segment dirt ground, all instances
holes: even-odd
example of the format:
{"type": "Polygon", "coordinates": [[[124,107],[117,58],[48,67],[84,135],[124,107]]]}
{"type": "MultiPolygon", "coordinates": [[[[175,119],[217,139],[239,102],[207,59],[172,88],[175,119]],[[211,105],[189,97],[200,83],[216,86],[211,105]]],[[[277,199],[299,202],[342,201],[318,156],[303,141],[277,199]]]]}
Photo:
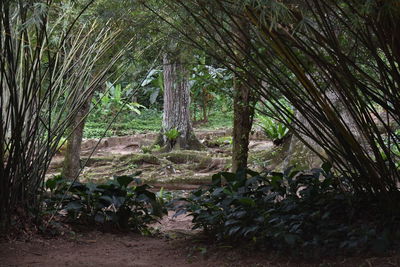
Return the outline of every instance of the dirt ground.
{"type": "Polygon", "coordinates": [[[207,240],[200,231],[191,230],[191,218],[184,215],[172,219],[173,211],[159,223],[152,225],[159,232],[154,236],[147,236],[131,233],[105,233],[98,231],[88,231],[74,232],[53,238],[46,238],[35,235],[30,237],[26,240],[11,240],[0,242],[0,266],[116,266],[120,267],[129,266],[202,266],[289,266],[363,266],[367,267],[378,266],[400,266],[400,255],[394,255],[390,257],[363,257],[310,260],[298,259],[268,251],[261,251],[251,246],[242,245],[235,248],[221,244],[216,244],[207,240]]]}
{"type": "MultiPolygon", "coordinates": [[[[132,234],[106,234],[98,232],[94,232],[80,235],[74,240],[57,239],[47,240],[34,240],[27,243],[23,242],[13,242],[6,244],[0,245],[0,255],[1,261],[0,266],[237,266],[279,266],[272,261],[265,259],[246,258],[239,255],[230,254],[224,258],[217,258],[213,255],[209,256],[200,252],[206,248],[196,246],[190,239],[181,238],[177,239],[158,238],[148,237],[132,234]]],[[[282,266],[292,266],[289,264],[282,266]]]]}
{"type": "Polygon", "coordinates": [[[201,267],[210,266],[290,266],[363,266],[367,267],[378,266],[400,266],[400,255],[383,258],[368,257],[344,258],[313,260],[298,259],[268,251],[261,251],[252,247],[243,245],[235,248],[221,244],[214,244],[208,240],[198,231],[191,231],[191,225],[190,218],[182,216],[173,220],[170,213],[159,225],[159,234],[155,236],[144,236],[132,233],[105,233],[97,231],[86,231],[48,239],[38,236],[31,237],[27,240],[12,240],[0,242],[0,266],[102,266],[116,266],[120,267],[129,266],[197,266],[201,267]]]}
{"type": "MultiPolygon", "coordinates": [[[[160,188],[175,190],[180,189],[193,189],[204,183],[208,183],[212,175],[220,171],[228,171],[231,165],[231,152],[232,146],[230,142],[231,138],[229,129],[222,130],[196,131],[196,135],[207,147],[202,151],[173,151],[169,153],[164,153],[156,151],[148,151],[158,135],[154,133],[138,134],[132,136],[112,137],[101,139],[92,139],[84,140],[82,144],[81,162],[86,164],[80,175],[80,182],[104,182],[114,176],[127,175],[141,171],[140,177],[144,183],[160,188]]],[[[253,134],[249,147],[252,154],[271,150],[273,146],[272,142],[261,135],[253,134]]],[[[53,158],[47,177],[51,177],[61,173],[63,160],[63,150],[53,158]]],[[[253,170],[257,166],[251,166],[253,170]]]]}
{"type": "MultiPolygon", "coordinates": [[[[261,251],[251,246],[244,244],[236,248],[211,242],[204,237],[200,231],[192,230],[191,218],[184,215],[174,218],[172,210],[160,223],[152,225],[155,233],[152,237],[131,233],[104,233],[96,230],[88,231],[67,231],[64,235],[53,238],[47,238],[35,235],[0,241],[0,266],[167,266],[368,266],[400,266],[400,256],[395,255],[385,258],[361,257],[328,259],[309,261],[292,258],[286,255],[268,251],[261,251]]],[[[194,156],[183,156],[187,160],[174,159],[173,155],[155,155],[155,158],[138,158],[142,154],[143,147],[150,145],[155,137],[154,133],[127,137],[108,138],[100,142],[93,159],[84,170],[81,180],[86,181],[101,181],[112,176],[139,170],[143,171],[144,181],[158,188],[185,190],[194,188],[208,180],[212,174],[229,167],[230,146],[226,143],[216,147],[209,147],[207,151],[200,152],[194,156]]],[[[251,154],[272,149],[272,141],[258,139],[256,135],[250,143],[251,154]]],[[[216,138],[225,137],[230,134],[225,131],[214,131],[197,133],[200,139],[211,141],[216,138]]],[[[83,145],[82,157],[88,157],[98,140],[86,140],[83,145]]],[[[54,158],[49,176],[59,173],[62,156],[54,158]]]]}

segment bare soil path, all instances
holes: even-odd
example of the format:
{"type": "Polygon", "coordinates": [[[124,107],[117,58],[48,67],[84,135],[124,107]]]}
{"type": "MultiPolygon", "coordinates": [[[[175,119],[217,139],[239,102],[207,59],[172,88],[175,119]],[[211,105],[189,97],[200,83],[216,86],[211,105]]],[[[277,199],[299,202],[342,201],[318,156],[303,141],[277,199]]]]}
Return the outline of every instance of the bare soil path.
{"type": "Polygon", "coordinates": [[[178,235],[166,234],[155,237],[151,237],[130,233],[104,233],[97,231],[78,233],[78,234],[49,239],[37,237],[27,241],[11,241],[0,244],[0,266],[42,267],[69,266],[107,266],[114,267],[137,266],[162,267],[196,266],[200,267],[213,266],[217,267],[224,266],[236,266],[240,267],[253,266],[286,266],[290,267],[299,266],[347,266],[351,267],[360,266],[400,266],[400,255],[394,255],[390,257],[380,258],[366,256],[351,258],[342,258],[315,260],[307,260],[292,258],[283,253],[279,255],[269,251],[260,251],[252,247],[244,246],[237,248],[210,243],[199,235],[190,235],[184,234],[178,235]]]}
{"type": "MultiPolygon", "coordinates": [[[[46,239],[36,235],[27,240],[16,240],[0,243],[0,266],[131,266],[280,266],[274,257],[266,257],[265,254],[252,252],[250,257],[248,253],[243,253],[230,247],[217,247],[212,245],[203,237],[200,232],[191,230],[191,218],[183,215],[172,219],[173,211],[159,223],[152,225],[160,233],[153,237],[130,233],[105,233],[97,231],[72,232],[56,238],[46,239]]],[[[293,266],[290,263],[281,266],[293,266]]]]}
{"type": "Polygon", "coordinates": [[[202,247],[196,246],[192,240],[183,238],[177,239],[171,239],[148,237],[132,234],[106,234],[98,232],[92,232],[87,234],[79,236],[76,240],[55,239],[49,240],[37,240],[27,243],[17,242],[8,244],[7,247],[0,246],[1,250],[0,254],[1,260],[0,266],[117,266],[121,267],[126,266],[241,266],[295,266],[290,264],[281,265],[275,261],[259,257],[255,258],[233,253],[228,254],[210,255],[201,254],[202,247]]]}
{"type": "MultiPolygon", "coordinates": [[[[198,231],[192,230],[191,218],[183,215],[173,219],[171,211],[160,223],[151,225],[158,234],[154,236],[147,236],[131,233],[104,233],[96,230],[88,231],[66,231],[64,235],[53,238],[47,238],[36,235],[29,235],[12,240],[0,240],[0,266],[115,266],[119,267],[132,266],[270,266],[400,266],[400,256],[395,255],[385,258],[377,258],[365,257],[328,259],[313,261],[294,259],[284,254],[279,254],[269,251],[262,251],[246,244],[236,248],[210,242],[198,231]]],[[[229,144],[211,147],[207,151],[196,154],[192,153],[180,155],[171,154],[141,157],[143,147],[150,145],[155,138],[155,134],[143,134],[133,136],[108,138],[101,141],[89,166],[85,168],[82,179],[98,181],[102,179],[108,179],[113,175],[127,173],[140,169],[143,173],[146,181],[157,187],[163,187],[171,189],[192,189],[216,172],[225,168],[229,167],[229,159],[230,148],[229,144]],[[194,178],[189,181],[187,177],[194,178]]],[[[266,140],[252,138],[250,146],[251,151],[256,153],[271,150],[272,143],[266,140]]],[[[200,139],[206,140],[212,143],[213,139],[229,136],[229,131],[211,131],[197,133],[200,139]]],[[[86,140],[83,145],[82,157],[88,157],[98,140],[86,140]]],[[[53,162],[50,176],[58,173],[63,157],[58,155],[53,162]]]]}
{"type": "Polygon", "coordinates": [[[162,221],[151,226],[160,234],[153,236],[145,236],[133,233],[106,233],[94,230],[88,231],[67,232],[62,236],[51,238],[46,238],[36,235],[30,236],[24,241],[21,237],[16,240],[0,241],[0,267],[38,267],[75,266],[79,267],[90,266],[100,266],[121,267],[130,266],[167,267],[194,266],[203,267],[212,266],[218,267],[222,266],[243,267],[251,266],[258,267],[264,266],[268,267],[277,266],[298,267],[305,266],[326,267],[343,266],[354,267],[358,266],[373,267],[387,267],[400,266],[400,255],[394,254],[387,257],[373,257],[369,255],[364,255],[352,258],[342,257],[312,260],[308,260],[290,257],[288,252],[282,253],[265,250],[261,250],[249,244],[242,244],[236,248],[225,244],[219,244],[207,239],[200,231],[192,230],[191,218],[184,215],[173,218],[173,212],[169,212],[168,216],[164,217],[162,221]]]}

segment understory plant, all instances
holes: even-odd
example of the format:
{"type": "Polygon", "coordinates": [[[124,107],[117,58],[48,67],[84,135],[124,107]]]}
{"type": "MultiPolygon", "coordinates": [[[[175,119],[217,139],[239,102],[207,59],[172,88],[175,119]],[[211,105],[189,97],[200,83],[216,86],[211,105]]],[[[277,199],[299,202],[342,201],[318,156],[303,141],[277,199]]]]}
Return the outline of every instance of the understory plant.
{"type": "Polygon", "coordinates": [[[141,85],[141,86],[144,90],[143,94],[148,96],[145,102],[148,102],[149,107],[150,106],[156,106],[157,104],[157,99],[162,97],[163,92],[164,88],[164,80],[163,71],[159,69],[152,69],[147,75],[147,76],[143,81],[141,85]]]}
{"type": "Polygon", "coordinates": [[[141,113],[140,109],[145,107],[137,102],[128,101],[133,90],[130,85],[124,87],[120,84],[115,85],[109,82],[106,82],[106,88],[105,92],[99,92],[93,102],[96,107],[94,111],[94,115],[100,116],[102,118],[110,118],[114,116],[120,112],[132,112],[140,115],[141,113]]]}
{"type": "Polygon", "coordinates": [[[231,104],[230,96],[232,95],[231,88],[232,88],[233,76],[231,72],[224,68],[220,68],[211,65],[207,65],[207,60],[205,55],[196,55],[197,64],[193,67],[190,79],[191,95],[191,101],[192,103],[191,108],[193,116],[193,121],[198,121],[207,122],[212,108],[221,112],[227,112],[231,104]],[[197,117],[198,112],[199,116],[197,117]]]}
{"type": "Polygon", "coordinates": [[[178,129],[174,128],[165,132],[164,135],[166,141],[168,145],[169,149],[173,147],[176,143],[181,134],[178,129]]]}
{"type": "Polygon", "coordinates": [[[290,168],[284,172],[270,172],[262,174],[248,170],[243,170],[236,173],[221,172],[212,176],[212,185],[191,192],[189,197],[182,199],[186,202],[178,209],[177,214],[188,212],[193,218],[194,228],[200,228],[220,240],[235,242],[240,241],[251,241],[268,247],[287,250],[307,256],[335,255],[341,253],[357,253],[365,251],[383,252],[399,244],[400,236],[399,226],[400,222],[399,211],[394,211],[389,215],[380,209],[377,204],[362,198],[354,193],[347,178],[334,177],[328,164],[324,164],[321,169],[313,169],[309,171],[297,171],[290,168]]]}
{"type": "Polygon", "coordinates": [[[269,101],[265,101],[257,106],[257,118],[258,124],[263,130],[266,136],[272,140],[278,142],[288,135],[290,130],[288,126],[291,122],[291,117],[294,113],[293,108],[287,100],[281,97],[276,103],[280,105],[278,107],[269,101]],[[280,109],[279,108],[284,110],[285,112],[279,116],[276,116],[276,109],[280,109]],[[283,115],[287,113],[289,115],[283,115]]]}
{"type": "Polygon", "coordinates": [[[150,186],[146,184],[142,184],[140,179],[129,176],[116,176],[114,179],[102,184],[73,182],[58,176],[46,181],[46,188],[50,193],[44,200],[46,209],[48,213],[54,213],[65,214],[68,222],[77,222],[88,225],[97,225],[102,227],[107,230],[113,229],[126,230],[131,230],[143,232],[147,231],[147,224],[156,221],[166,213],[163,202],[158,199],[154,193],[148,190],[150,186]],[[130,186],[131,182],[136,185],[130,186]]]}
{"type": "Polygon", "coordinates": [[[273,140],[276,140],[284,138],[289,132],[289,128],[284,124],[277,121],[270,117],[262,115],[259,115],[258,118],[260,127],[262,128],[264,132],[267,137],[273,140]]]}

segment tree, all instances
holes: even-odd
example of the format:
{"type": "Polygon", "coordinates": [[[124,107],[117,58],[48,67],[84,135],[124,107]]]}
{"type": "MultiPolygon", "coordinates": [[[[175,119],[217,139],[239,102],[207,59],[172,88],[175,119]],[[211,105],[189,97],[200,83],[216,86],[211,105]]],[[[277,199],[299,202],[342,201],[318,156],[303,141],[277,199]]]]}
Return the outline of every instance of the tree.
{"type": "MultiPolygon", "coordinates": [[[[255,101],[254,94],[250,84],[253,83],[252,75],[248,74],[243,77],[236,75],[234,85],[234,95],[233,104],[234,111],[233,134],[232,163],[232,171],[236,172],[237,170],[247,168],[249,138],[253,122],[255,101]]],[[[238,61],[247,61],[250,54],[250,45],[249,47],[250,38],[249,25],[244,20],[239,18],[233,26],[235,35],[234,46],[237,46],[238,56],[238,61]],[[243,53],[242,51],[247,51],[247,53],[243,53]]]]}
{"type": "MultiPolygon", "coordinates": [[[[255,99],[253,95],[254,79],[254,74],[249,71],[249,63],[251,48],[250,37],[250,24],[246,18],[242,16],[244,10],[239,3],[232,1],[197,1],[177,1],[173,3],[169,1],[163,1],[171,10],[174,10],[176,19],[173,23],[192,45],[202,50],[207,54],[218,61],[235,74],[233,95],[234,109],[233,135],[232,168],[233,171],[247,167],[248,149],[250,132],[252,127],[254,113],[255,99]],[[225,10],[235,10],[228,15],[225,10]],[[186,23],[178,23],[181,21],[186,21],[186,23]],[[194,31],[197,36],[192,36],[194,31]],[[192,20],[192,24],[187,22],[192,20]]],[[[171,21],[165,17],[165,21],[171,21]]]]}
{"type": "Polygon", "coordinates": [[[78,111],[71,126],[69,130],[69,136],[67,139],[67,146],[66,150],[64,154],[64,161],[63,165],[62,176],[66,179],[73,180],[78,178],[81,167],[80,159],[81,145],[83,138],[83,134],[86,118],[89,112],[90,108],[91,99],[93,94],[91,94],[86,101],[78,111]]]}
{"type": "MultiPolygon", "coordinates": [[[[178,149],[189,149],[193,150],[202,149],[203,145],[199,141],[195,135],[192,126],[190,118],[190,98],[189,73],[187,61],[186,51],[179,40],[183,38],[169,23],[174,20],[174,14],[171,14],[167,4],[162,1],[143,1],[142,5],[156,17],[156,21],[161,23],[154,23],[159,35],[166,39],[169,44],[164,52],[163,59],[164,95],[163,111],[164,109],[161,133],[159,137],[156,141],[156,144],[163,146],[165,150],[178,149]],[[161,19],[160,14],[166,17],[169,22],[165,24],[164,18],[161,19]]],[[[185,20],[179,20],[176,24],[182,24],[185,20]]]]}
{"type": "Polygon", "coordinates": [[[164,110],[162,126],[162,136],[159,140],[159,144],[165,146],[166,150],[176,149],[191,149],[195,150],[203,147],[195,135],[190,120],[190,91],[188,78],[189,73],[183,60],[183,53],[180,48],[176,48],[174,53],[166,53],[163,58],[164,92],[164,110]]]}
{"type": "MultiPolygon", "coordinates": [[[[118,37],[114,41],[114,45],[110,49],[107,55],[105,55],[103,61],[98,63],[97,69],[104,67],[109,64],[110,59],[114,53],[118,53],[122,46],[126,48],[125,44],[130,42],[133,36],[137,38],[138,35],[134,35],[133,29],[137,30],[136,24],[140,22],[142,18],[138,19],[137,18],[133,19],[134,16],[123,16],[126,12],[126,8],[129,4],[129,1],[98,1],[91,5],[86,15],[79,22],[83,25],[95,18],[99,18],[102,24],[108,24],[117,31],[121,32],[118,37]]],[[[63,165],[62,176],[65,178],[70,180],[77,179],[82,166],[80,159],[81,146],[86,118],[90,110],[90,106],[93,98],[93,93],[88,96],[86,101],[78,111],[71,126],[68,130],[67,146],[64,155],[65,157],[63,165]]],[[[71,6],[72,12],[80,9],[73,6],[71,6]]],[[[138,12],[134,8],[129,10],[131,12],[138,12]]],[[[118,68],[114,68],[110,73],[117,71],[118,68]]],[[[129,46],[129,53],[134,53],[129,46]]],[[[125,57],[129,54],[127,53],[125,57]]]]}
{"type": "MultiPolygon", "coordinates": [[[[400,180],[398,132],[390,124],[399,125],[400,103],[398,89],[400,78],[398,66],[400,59],[399,46],[400,40],[396,34],[400,17],[400,10],[397,1],[329,1],[307,0],[299,4],[282,1],[228,1],[224,0],[212,1],[186,1],[180,0],[179,5],[196,20],[197,24],[208,38],[202,38],[209,43],[205,47],[218,46],[223,51],[222,55],[210,53],[228,66],[234,62],[245,71],[235,72],[245,81],[249,73],[253,74],[257,82],[252,86],[260,95],[269,99],[267,106],[279,122],[285,123],[299,139],[319,156],[325,162],[333,163],[336,171],[345,177],[343,187],[351,186],[351,190],[369,198],[377,200],[386,208],[395,202],[393,197],[399,194],[398,185],[400,180]],[[243,16],[250,25],[255,38],[251,41],[251,68],[234,59],[238,51],[229,38],[230,26],[240,8],[244,8],[243,16]],[[294,114],[290,114],[279,101],[282,97],[288,100],[294,109],[308,122],[307,126],[294,114]],[[341,105],[345,107],[359,131],[353,131],[346,121],[340,110],[341,105]],[[301,135],[307,136],[325,150],[324,155],[315,150],[301,135]],[[343,105],[332,102],[328,95],[333,90],[343,105]],[[225,13],[225,20],[215,19],[218,12],[225,13]],[[256,84],[266,80],[268,89],[256,84]],[[359,132],[365,142],[361,142],[358,138],[359,132]],[[271,89],[276,90],[277,94],[271,94],[271,89]]],[[[240,53],[247,55],[247,49],[241,49],[240,53]]]]}

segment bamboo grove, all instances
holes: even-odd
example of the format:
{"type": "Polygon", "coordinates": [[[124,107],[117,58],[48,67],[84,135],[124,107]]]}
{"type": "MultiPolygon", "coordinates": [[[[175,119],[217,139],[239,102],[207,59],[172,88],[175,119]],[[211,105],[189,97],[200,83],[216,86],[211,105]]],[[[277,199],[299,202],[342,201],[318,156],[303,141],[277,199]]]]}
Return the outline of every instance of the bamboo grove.
{"type": "Polygon", "coordinates": [[[237,78],[249,84],[257,95],[265,100],[266,106],[276,119],[285,122],[292,132],[325,161],[332,163],[336,170],[343,178],[339,180],[344,190],[351,190],[370,199],[381,201],[383,205],[393,204],[398,196],[399,173],[399,137],[395,130],[400,120],[399,68],[400,56],[400,5],[395,1],[370,0],[366,1],[307,0],[303,1],[263,1],[259,0],[237,1],[219,0],[215,1],[194,0],[190,1],[164,1],[181,19],[188,21],[183,28],[177,23],[172,25],[184,34],[192,43],[223,63],[234,72],[237,78]],[[288,100],[296,111],[293,115],[279,102],[283,98],[288,100]],[[246,46],[241,38],[247,31],[250,39],[246,46]],[[252,82],[248,81],[249,73],[254,77],[252,82]],[[188,29],[188,24],[194,25],[188,29]]]}
{"type": "Polygon", "coordinates": [[[85,23],[79,20],[87,6],[82,8],[82,12],[78,14],[67,12],[62,5],[48,1],[39,2],[25,1],[0,1],[0,109],[0,175],[0,230],[8,229],[13,214],[18,210],[18,216],[28,218],[39,218],[41,199],[45,175],[52,158],[62,144],[61,139],[82,105],[108,74],[107,73],[120,57],[122,53],[116,53],[106,66],[99,67],[99,62],[110,48],[117,33],[106,27],[100,27],[95,22],[85,23]]]}

